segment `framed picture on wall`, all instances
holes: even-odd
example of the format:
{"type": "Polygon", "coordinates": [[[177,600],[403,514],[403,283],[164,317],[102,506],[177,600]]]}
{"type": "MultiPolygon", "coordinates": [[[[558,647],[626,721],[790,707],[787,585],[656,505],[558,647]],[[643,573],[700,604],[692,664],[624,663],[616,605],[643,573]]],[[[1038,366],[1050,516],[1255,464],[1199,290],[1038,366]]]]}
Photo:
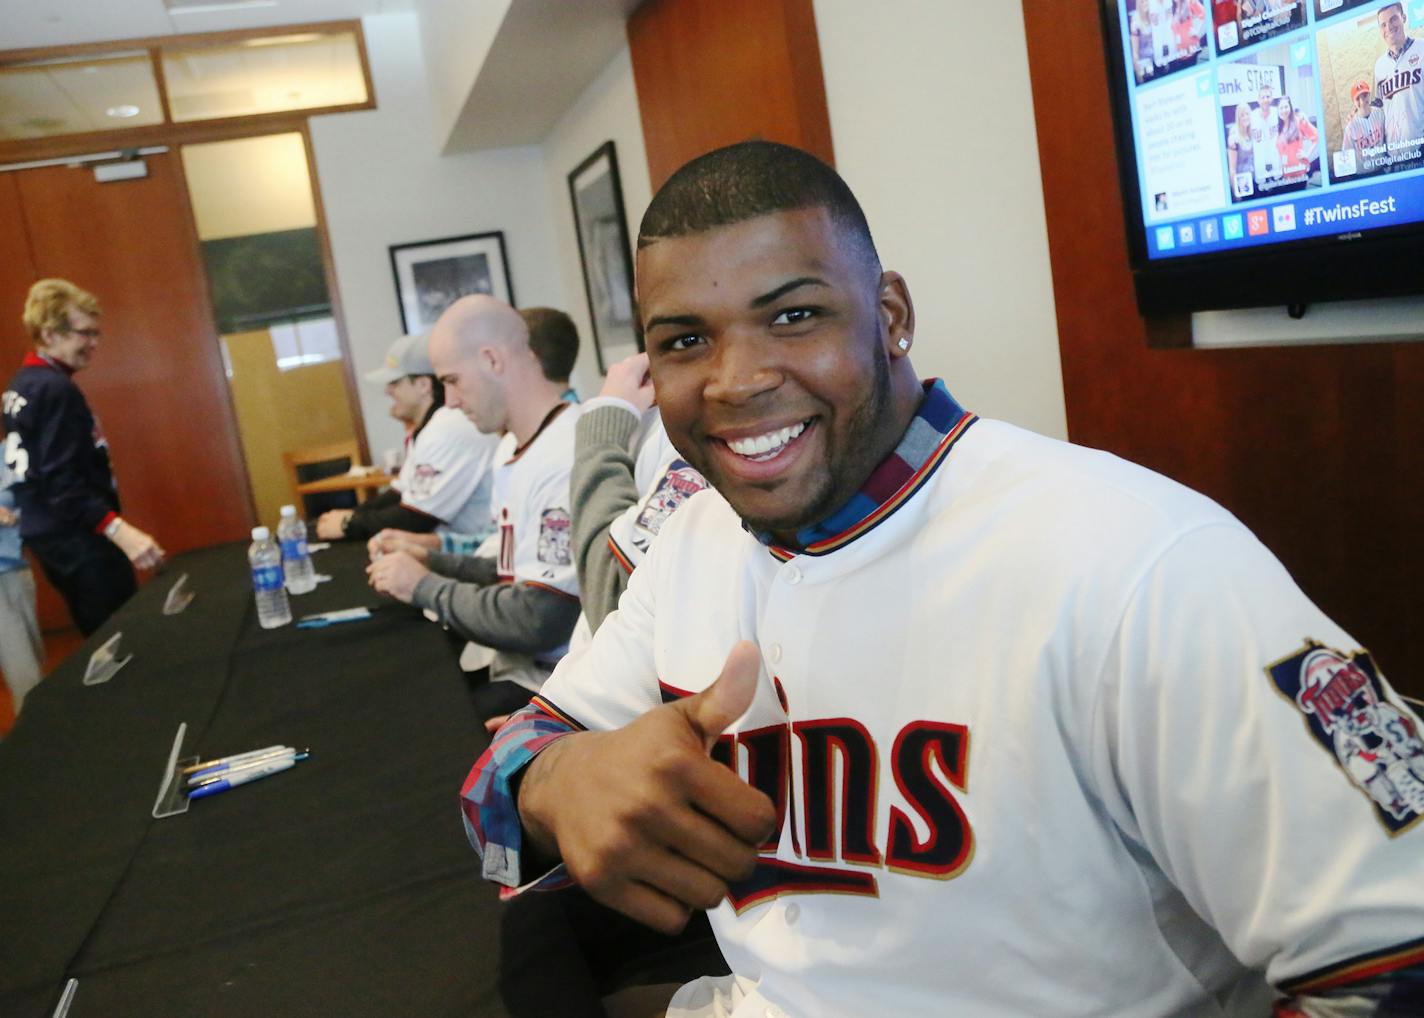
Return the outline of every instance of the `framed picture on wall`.
{"type": "Polygon", "coordinates": [[[609,140],[567,175],[599,370],[605,374],[609,365],[644,349],[633,320],[633,270],[630,244],[614,142],[609,140]]]}
{"type": "Polygon", "coordinates": [[[461,297],[474,294],[488,294],[513,305],[514,299],[502,231],[394,245],[389,248],[404,333],[426,333],[450,304],[461,297]]]}

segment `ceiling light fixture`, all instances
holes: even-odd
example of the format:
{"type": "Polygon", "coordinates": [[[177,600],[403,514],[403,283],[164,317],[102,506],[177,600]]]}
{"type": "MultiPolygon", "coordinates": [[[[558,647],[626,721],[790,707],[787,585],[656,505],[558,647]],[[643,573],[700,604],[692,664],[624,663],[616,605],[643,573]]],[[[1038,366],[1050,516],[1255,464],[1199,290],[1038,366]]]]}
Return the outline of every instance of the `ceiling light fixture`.
{"type": "Polygon", "coordinates": [[[269,46],[292,45],[319,41],[326,37],[322,33],[310,32],[252,38],[243,41],[243,45],[247,47],[264,47],[269,46]]]}
{"type": "Polygon", "coordinates": [[[141,111],[138,106],[130,104],[122,104],[110,107],[105,111],[107,116],[115,118],[127,119],[138,115],[141,111]]]}
{"type": "Polygon", "coordinates": [[[190,4],[180,4],[170,3],[168,7],[168,15],[197,14],[251,9],[277,6],[277,0],[226,0],[226,2],[221,2],[190,4]]]}

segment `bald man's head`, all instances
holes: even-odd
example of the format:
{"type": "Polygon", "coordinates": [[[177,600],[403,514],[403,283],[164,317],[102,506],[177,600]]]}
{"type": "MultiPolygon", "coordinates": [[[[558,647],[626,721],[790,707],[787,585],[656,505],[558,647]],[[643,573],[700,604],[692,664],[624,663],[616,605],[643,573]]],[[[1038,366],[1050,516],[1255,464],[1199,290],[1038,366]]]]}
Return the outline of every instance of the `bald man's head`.
{"type": "Polygon", "coordinates": [[[484,433],[495,433],[509,429],[509,407],[528,389],[530,373],[542,380],[539,365],[530,348],[526,323],[515,309],[491,296],[471,295],[454,302],[440,317],[431,334],[429,352],[436,374],[445,387],[446,405],[460,409],[484,433]]]}
{"type": "Polygon", "coordinates": [[[461,298],[450,305],[437,321],[431,336],[430,346],[432,361],[437,360],[437,350],[455,356],[468,356],[483,346],[492,345],[506,347],[528,345],[528,329],[518,311],[507,304],[487,295],[474,295],[461,298]]]}

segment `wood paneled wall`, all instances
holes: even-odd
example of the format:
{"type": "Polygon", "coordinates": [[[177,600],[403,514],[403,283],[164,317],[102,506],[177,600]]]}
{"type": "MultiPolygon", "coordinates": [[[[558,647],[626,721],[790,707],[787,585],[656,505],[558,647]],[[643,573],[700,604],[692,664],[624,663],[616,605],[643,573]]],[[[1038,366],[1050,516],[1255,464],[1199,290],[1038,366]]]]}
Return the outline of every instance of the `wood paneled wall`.
{"type": "Polygon", "coordinates": [[[684,162],[715,148],[754,137],[777,141],[807,149],[833,165],[833,152],[812,0],[646,0],[628,20],[627,30],[652,186],[654,191],[684,162]]]}
{"type": "Polygon", "coordinates": [[[1023,0],[1056,302],[1069,436],[1077,443],[1107,449],[1173,477],[1211,496],[1237,515],[1278,555],[1309,596],[1371,651],[1399,690],[1424,694],[1424,627],[1417,623],[1424,568],[1424,343],[1206,351],[1149,349],[1133,297],[1112,133],[1104,50],[1096,4],[1023,0]]]}

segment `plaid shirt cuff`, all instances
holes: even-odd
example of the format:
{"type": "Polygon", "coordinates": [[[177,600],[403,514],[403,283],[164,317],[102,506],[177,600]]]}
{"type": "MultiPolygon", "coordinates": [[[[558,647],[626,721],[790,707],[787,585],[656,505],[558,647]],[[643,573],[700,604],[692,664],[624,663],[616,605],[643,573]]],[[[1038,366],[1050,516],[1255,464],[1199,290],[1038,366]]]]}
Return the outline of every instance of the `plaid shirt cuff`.
{"type": "Polygon", "coordinates": [[[503,885],[502,897],[510,897],[529,889],[554,889],[572,883],[562,865],[528,884],[522,884],[520,855],[523,834],[513,790],[516,777],[537,755],[557,740],[577,731],[573,726],[541,709],[536,703],[513,714],[499,730],[490,746],[473,767],[461,790],[462,816],[467,837],[482,857],[482,873],[485,879],[503,885]]]}

